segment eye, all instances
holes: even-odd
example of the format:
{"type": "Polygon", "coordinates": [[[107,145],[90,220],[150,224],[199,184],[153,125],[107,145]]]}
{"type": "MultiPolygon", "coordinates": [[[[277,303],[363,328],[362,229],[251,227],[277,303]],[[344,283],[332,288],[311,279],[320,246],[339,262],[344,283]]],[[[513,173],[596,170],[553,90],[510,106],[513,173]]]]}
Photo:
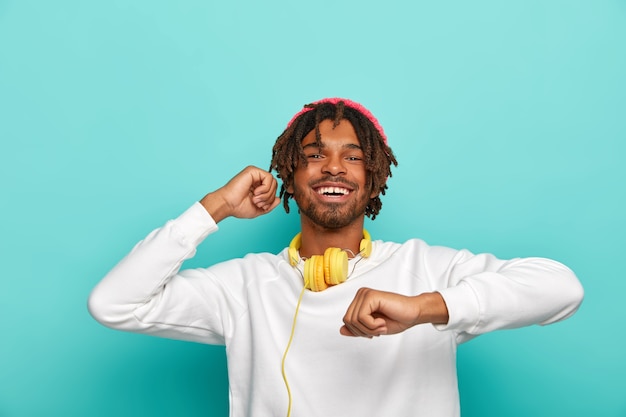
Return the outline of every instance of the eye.
{"type": "Polygon", "coordinates": [[[318,153],[310,153],[312,154],[307,154],[306,157],[308,159],[319,159],[323,158],[323,155],[318,153]]]}
{"type": "Polygon", "coordinates": [[[360,156],[356,155],[351,155],[346,157],[346,159],[349,161],[361,161],[364,159],[360,156]]]}

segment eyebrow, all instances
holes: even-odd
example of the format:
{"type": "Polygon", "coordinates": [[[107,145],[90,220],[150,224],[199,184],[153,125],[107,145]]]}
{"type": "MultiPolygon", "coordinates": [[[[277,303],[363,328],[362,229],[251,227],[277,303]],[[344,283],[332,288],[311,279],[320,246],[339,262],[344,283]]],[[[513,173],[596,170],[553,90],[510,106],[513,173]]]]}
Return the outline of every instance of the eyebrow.
{"type": "MultiPolygon", "coordinates": [[[[303,150],[309,148],[324,148],[325,146],[326,145],[322,142],[320,145],[316,142],[312,142],[302,147],[303,150]]],[[[351,149],[362,150],[362,148],[360,145],[352,143],[348,143],[343,145],[342,148],[347,149],[351,149]]]]}

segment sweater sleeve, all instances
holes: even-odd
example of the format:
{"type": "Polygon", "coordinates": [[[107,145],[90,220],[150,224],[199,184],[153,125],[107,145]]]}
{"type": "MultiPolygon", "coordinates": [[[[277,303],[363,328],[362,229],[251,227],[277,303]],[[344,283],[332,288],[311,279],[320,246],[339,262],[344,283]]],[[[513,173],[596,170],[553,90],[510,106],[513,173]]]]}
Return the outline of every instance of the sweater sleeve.
{"type": "MultiPolygon", "coordinates": [[[[134,247],[130,253],[117,264],[91,292],[88,302],[89,313],[101,324],[115,329],[156,335],[170,338],[215,344],[224,344],[224,318],[220,311],[226,311],[231,307],[219,303],[237,303],[206,290],[206,284],[211,285],[212,277],[208,270],[188,270],[179,272],[182,263],[195,255],[197,245],[218,229],[215,222],[198,202],[176,219],[169,221],[162,227],[152,232],[134,247]]],[[[219,285],[215,284],[215,292],[219,292],[219,285]]]]}
{"type": "Polygon", "coordinates": [[[582,286],[573,272],[561,263],[546,258],[518,258],[510,260],[501,260],[490,254],[473,254],[467,250],[455,251],[444,248],[431,248],[436,264],[445,265],[445,269],[437,272],[444,282],[444,287],[438,290],[444,299],[449,313],[448,324],[435,326],[440,330],[453,330],[459,332],[459,343],[468,340],[474,336],[494,330],[516,328],[534,324],[547,325],[567,318],[576,312],[582,301],[584,294],[582,286]]]}

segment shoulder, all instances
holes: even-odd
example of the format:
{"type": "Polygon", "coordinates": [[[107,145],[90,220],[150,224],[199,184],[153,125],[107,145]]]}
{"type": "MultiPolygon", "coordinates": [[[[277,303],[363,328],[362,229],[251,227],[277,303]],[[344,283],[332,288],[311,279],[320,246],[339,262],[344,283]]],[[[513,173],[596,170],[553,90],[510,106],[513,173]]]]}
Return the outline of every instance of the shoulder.
{"type": "Polygon", "coordinates": [[[431,245],[421,239],[414,238],[401,243],[385,241],[378,241],[374,242],[373,259],[376,264],[391,262],[398,267],[403,266],[416,273],[418,272],[439,275],[456,263],[460,262],[464,259],[473,256],[470,252],[443,246],[435,245],[431,245]]]}
{"type": "Polygon", "coordinates": [[[254,253],[249,253],[242,257],[226,260],[210,266],[207,270],[214,272],[221,271],[235,271],[239,270],[248,272],[253,271],[259,272],[269,270],[274,270],[278,268],[280,264],[286,261],[286,257],[281,250],[280,254],[275,254],[266,252],[254,253]]]}
{"type": "Polygon", "coordinates": [[[405,254],[409,253],[413,256],[419,256],[428,257],[434,259],[449,259],[463,252],[467,252],[443,246],[431,245],[419,238],[413,238],[401,243],[378,240],[373,242],[374,250],[376,252],[376,256],[387,257],[391,256],[394,254],[405,254]]]}

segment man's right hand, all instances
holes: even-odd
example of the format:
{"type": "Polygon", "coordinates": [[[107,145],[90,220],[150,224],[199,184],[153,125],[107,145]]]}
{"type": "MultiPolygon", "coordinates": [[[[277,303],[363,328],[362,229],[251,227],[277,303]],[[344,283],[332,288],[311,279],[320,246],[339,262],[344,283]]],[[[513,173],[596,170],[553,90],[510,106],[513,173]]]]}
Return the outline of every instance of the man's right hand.
{"type": "Polygon", "coordinates": [[[234,177],[225,185],[217,190],[206,195],[200,202],[217,223],[227,217],[246,218],[254,218],[271,211],[280,204],[280,199],[276,195],[278,185],[276,180],[270,172],[253,166],[248,166],[234,177]]]}

